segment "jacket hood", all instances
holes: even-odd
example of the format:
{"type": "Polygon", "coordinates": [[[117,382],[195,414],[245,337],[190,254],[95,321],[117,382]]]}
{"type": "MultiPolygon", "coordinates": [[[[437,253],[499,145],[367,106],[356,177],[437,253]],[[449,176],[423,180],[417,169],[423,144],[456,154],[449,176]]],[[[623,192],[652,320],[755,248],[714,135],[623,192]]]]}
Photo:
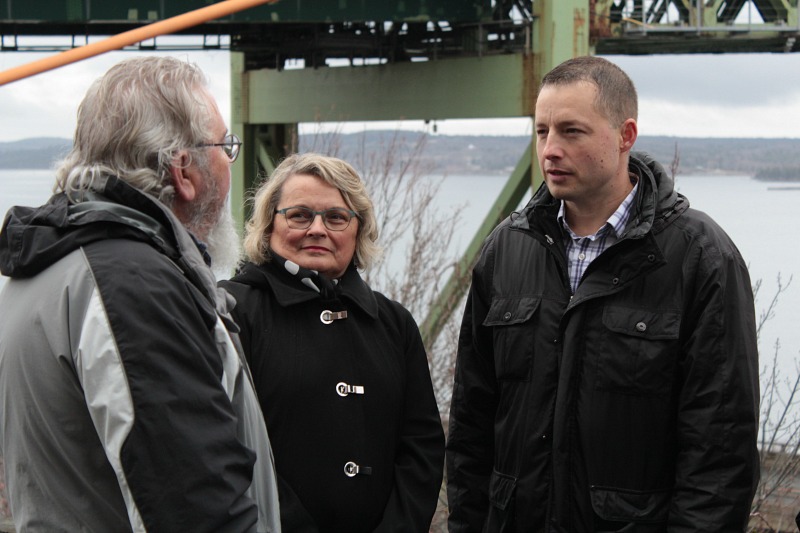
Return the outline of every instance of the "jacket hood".
{"type": "Polygon", "coordinates": [[[172,225],[169,217],[160,207],[156,200],[138,191],[124,182],[114,177],[104,177],[97,180],[92,190],[84,191],[76,201],[61,193],[53,195],[45,205],[36,208],[19,206],[12,207],[6,216],[0,235],[0,271],[4,275],[16,278],[29,277],[35,275],[78,248],[95,241],[114,238],[122,238],[152,242],[168,255],[176,256],[176,238],[169,230],[172,225]]]}
{"type": "MultiPolygon", "coordinates": [[[[664,225],[675,219],[674,215],[681,213],[689,207],[689,200],[674,190],[674,180],[657,161],[645,152],[632,152],[629,161],[629,170],[639,177],[639,188],[636,200],[638,209],[625,231],[628,237],[639,237],[651,231],[660,231],[664,225]]],[[[521,212],[511,223],[513,227],[529,229],[532,217],[538,211],[557,208],[559,202],[550,193],[544,182],[521,212]]]]}
{"type": "Polygon", "coordinates": [[[213,273],[208,267],[194,239],[167,207],[150,195],[142,192],[115,176],[102,176],[95,179],[90,189],[81,193],[79,198],[70,199],[65,193],[56,194],[43,206],[37,208],[25,207],[13,207],[6,216],[0,235],[0,273],[12,278],[22,278],[34,276],[73,251],[92,242],[109,239],[125,239],[147,242],[175,262],[184,273],[224,317],[233,302],[223,291],[218,291],[213,273]]]}

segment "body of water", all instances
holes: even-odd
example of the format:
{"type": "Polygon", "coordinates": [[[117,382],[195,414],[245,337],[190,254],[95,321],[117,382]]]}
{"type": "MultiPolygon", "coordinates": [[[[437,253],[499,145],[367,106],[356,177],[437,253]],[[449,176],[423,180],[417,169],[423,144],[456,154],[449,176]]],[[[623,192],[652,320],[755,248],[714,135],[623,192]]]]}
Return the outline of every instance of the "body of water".
{"type": "MultiPolygon", "coordinates": [[[[692,206],[709,214],[725,229],[739,248],[750,269],[752,281],[761,280],[762,285],[756,301],[756,314],[762,313],[776,292],[778,275],[786,283],[792,280],[787,290],[782,295],[774,316],[763,328],[760,341],[762,367],[771,362],[776,341],[780,341],[779,368],[785,376],[795,376],[798,370],[797,361],[800,357],[800,279],[800,250],[794,244],[793,233],[800,218],[797,211],[800,200],[800,189],[786,188],[787,184],[758,181],[746,176],[705,175],[679,176],[676,185],[678,191],[688,197],[692,206]]],[[[455,176],[447,176],[441,183],[437,201],[439,209],[460,209],[461,215],[458,234],[453,245],[455,252],[461,253],[479,227],[506,180],[506,176],[455,176]]],[[[53,175],[52,171],[0,170],[0,214],[4,215],[12,205],[38,205],[46,201],[52,191],[53,175]]],[[[0,277],[0,288],[6,279],[0,277]]]]}

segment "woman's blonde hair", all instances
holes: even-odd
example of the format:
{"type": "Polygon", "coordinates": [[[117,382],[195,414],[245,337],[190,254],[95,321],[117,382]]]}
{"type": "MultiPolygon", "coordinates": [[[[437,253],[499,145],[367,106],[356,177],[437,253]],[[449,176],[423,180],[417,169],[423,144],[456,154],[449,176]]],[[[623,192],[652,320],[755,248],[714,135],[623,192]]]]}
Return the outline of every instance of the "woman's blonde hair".
{"type": "Polygon", "coordinates": [[[348,207],[357,213],[359,221],[354,258],[355,266],[361,269],[368,269],[381,252],[377,244],[378,231],[373,204],[360,177],[353,167],[343,160],[314,153],[293,154],[286,158],[260,186],[253,196],[253,215],[246,225],[246,234],[244,240],[244,248],[248,259],[254,263],[259,264],[269,261],[270,243],[276,211],[280,202],[283,184],[293,175],[309,175],[314,176],[339,190],[348,207]]]}

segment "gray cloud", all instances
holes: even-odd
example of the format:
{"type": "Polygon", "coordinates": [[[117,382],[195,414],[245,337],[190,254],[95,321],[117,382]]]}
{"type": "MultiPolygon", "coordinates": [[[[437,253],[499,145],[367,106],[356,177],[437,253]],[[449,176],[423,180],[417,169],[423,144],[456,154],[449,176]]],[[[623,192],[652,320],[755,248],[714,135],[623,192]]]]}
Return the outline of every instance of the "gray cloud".
{"type": "Polygon", "coordinates": [[[630,75],[637,87],[641,98],[650,98],[688,104],[704,104],[739,107],[782,104],[791,99],[800,99],[800,53],[787,54],[721,54],[646,56],[607,56],[630,75]]]}
{"type": "MultiPolygon", "coordinates": [[[[799,137],[800,131],[800,53],[786,54],[612,56],[608,58],[626,70],[635,82],[644,105],[640,108],[640,121],[647,134],[708,136],[712,137],[739,136],[799,137]]],[[[0,141],[40,136],[72,137],[77,105],[89,84],[114,63],[137,52],[115,52],[26,80],[0,87],[0,141]]],[[[228,53],[220,52],[173,53],[173,55],[199,63],[210,78],[212,91],[218,100],[223,116],[229,117],[230,96],[229,91],[230,70],[228,53]]],[[[524,121],[499,121],[445,121],[440,126],[441,133],[529,134],[529,124],[524,121]]],[[[37,59],[37,54],[0,52],[0,70],[37,59]]]]}

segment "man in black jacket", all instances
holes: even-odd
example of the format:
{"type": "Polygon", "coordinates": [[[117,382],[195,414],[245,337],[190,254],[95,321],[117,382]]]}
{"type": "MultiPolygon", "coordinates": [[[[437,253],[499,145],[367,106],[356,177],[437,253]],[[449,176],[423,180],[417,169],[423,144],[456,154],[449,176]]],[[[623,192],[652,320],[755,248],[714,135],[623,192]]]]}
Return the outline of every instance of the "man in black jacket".
{"type": "Polygon", "coordinates": [[[0,294],[0,438],[10,505],[17,531],[104,531],[268,532],[281,530],[271,449],[262,416],[228,311],[228,297],[217,289],[208,263],[237,238],[230,222],[226,200],[239,143],[228,131],[199,68],[170,57],[132,59],[118,64],[93,84],[80,106],[74,147],[57,169],[57,192],[44,207],[12,207],[0,234],[0,271],[11,278],[0,294]]]}
{"type": "Polygon", "coordinates": [[[637,137],[637,95],[630,78],[614,64],[597,57],[579,57],[559,65],[544,77],[536,105],[535,126],[538,158],[545,182],[525,208],[500,224],[485,243],[474,272],[461,330],[447,446],[449,524],[450,532],[590,532],[743,531],[760,474],[756,446],[759,388],[753,296],[746,265],[729,237],[706,214],[692,209],[661,166],[644,154],[630,154],[637,137]]]}

